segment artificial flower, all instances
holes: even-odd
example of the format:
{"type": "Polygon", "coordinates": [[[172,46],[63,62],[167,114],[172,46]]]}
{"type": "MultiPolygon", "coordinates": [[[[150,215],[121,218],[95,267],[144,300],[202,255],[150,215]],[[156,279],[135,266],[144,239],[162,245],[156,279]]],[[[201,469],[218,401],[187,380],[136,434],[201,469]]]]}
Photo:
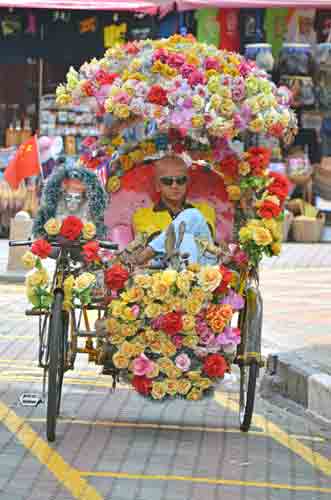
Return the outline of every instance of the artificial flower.
{"type": "Polygon", "coordinates": [[[202,268],[198,274],[198,280],[201,287],[203,291],[214,291],[218,287],[222,280],[222,276],[218,266],[207,265],[202,268]]]}
{"type": "Polygon", "coordinates": [[[44,267],[41,267],[41,268],[28,275],[26,279],[26,283],[27,287],[43,287],[47,285],[49,281],[49,277],[47,271],[44,267]]]}
{"type": "Polygon", "coordinates": [[[85,244],[84,244],[82,248],[82,252],[85,262],[90,263],[95,262],[99,262],[100,260],[99,256],[100,246],[98,242],[96,241],[91,241],[85,244]]]}
{"type": "Polygon", "coordinates": [[[165,383],[161,382],[152,382],[152,386],[151,395],[154,399],[160,400],[158,399],[163,399],[167,392],[167,387],[165,383]]]}
{"type": "Polygon", "coordinates": [[[175,335],[181,331],[183,327],[183,325],[182,314],[178,312],[170,312],[170,313],[163,315],[161,319],[161,329],[170,336],[175,335]]]}
{"type": "Polygon", "coordinates": [[[78,276],[75,280],[75,287],[79,289],[79,290],[83,290],[88,288],[95,283],[96,279],[94,274],[86,272],[78,276]]]}
{"type": "Polygon", "coordinates": [[[152,387],[153,381],[148,378],[144,376],[134,376],[132,383],[133,386],[137,392],[145,396],[147,396],[150,392],[152,387]]]}
{"type": "Polygon", "coordinates": [[[36,264],[36,257],[31,251],[27,251],[22,257],[22,259],[21,259],[23,264],[26,269],[30,270],[34,268],[36,264]]]}
{"type": "Polygon", "coordinates": [[[255,227],[252,231],[252,237],[255,242],[258,246],[266,246],[272,243],[272,236],[269,230],[265,228],[261,227],[255,227]]]}
{"type": "Polygon", "coordinates": [[[129,273],[128,272],[124,267],[119,264],[114,264],[111,268],[106,270],[105,273],[105,280],[106,286],[110,289],[115,290],[119,290],[123,288],[125,283],[129,277],[129,273]]]}
{"type": "Polygon", "coordinates": [[[90,240],[95,237],[96,233],[96,228],[94,224],[90,222],[86,222],[88,223],[84,223],[82,233],[83,238],[87,240],[90,240]]]}
{"type": "Polygon", "coordinates": [[[35,240],[31,247],[31,252],[35,255],[43,259],[47,258],[50,254],[52,250],[52,248],[51,244],[47,241],[43,239],[35,240]]]}
{"type": "Polygon", "coordinates": [[[69,216],[64,219],[64,220],[61,227],[60,234],[65,238],[72,241],[77,240],[80,235],[83,228],[83,224],[82,222],[78,217],[74,216],[69,216]]]}
{"type": "Polygon", "coordinates": [[[51,218],[45,223],[44,228],[46,232],[49,236],[56,236],[59,234],[61,227],[62,224],[60,220],[53,218],[51,218]]]}
{"type": "Polygon", "coordinates": [[[205,360],[203,366],[203,372],[208,376],[213,378],[214,377],[224,377],[225,372],[228,370],[228,366],[226,361],[224,357],[222,355],[218,354],[210,354],[205,360]]]}

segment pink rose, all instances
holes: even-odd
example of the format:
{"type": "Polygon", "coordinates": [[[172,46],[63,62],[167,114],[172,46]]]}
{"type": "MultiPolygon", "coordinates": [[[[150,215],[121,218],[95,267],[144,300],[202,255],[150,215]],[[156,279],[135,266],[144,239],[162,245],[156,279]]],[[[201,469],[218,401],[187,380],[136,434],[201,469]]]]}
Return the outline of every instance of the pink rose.
{"type": "Polygon", "coordinates": [[[191,361],[188,355],[184,353],[182,353],[175,358],[175,363],[178,369],[179,368],[182,372],[188,371],[191,365],[191,361]]]}
{"type": "Polygon", "coordinates": [[[139,305],[136,304],[131,307],[131,311],[135,317],[136,318],[138,317],[140,312],[140,308],[139,305]]]}
{"type": "Polygon", "coordinates": [[[193,71],[195,72],[190,73],[188,77],[188,81],[191,86],[193,87],[199,84],[203,84],[205,82],[205,78],[202,72],[198,71],[193,71]]]}
{"type": "Polygon", "coordinates": [[[177,68],[180,68],[185,62],[185,58],[182,54],[178,53],[171,53],[168,58],[168,62],[169,66],[177,68]]]}
{"type": "Polygon", "coordinates": [[[184,64],[181,69],[182,76],[185,78],[189,78],[188,77],[191,73],[196,71],[196,67],[194,65],[188,64],[184,64]]]}
{"type": "Polygon", "coordinates": [[[175,345],[176,349],[180,349],[182,347],[183,341],[181,336],[179,335],[175,335],[172,339],[172,343],[175,345]]]}
{"type": "Polygon", "coordinates": [[[212,70],[210,69],[219,70],[220,66],[218,61],[215,58],[211,57],[207,57],[205,61],[205,66],[206,70],[212,70]]]}
{"type": "Polygon", "coordinates": [[[130,96],[125,92],[120,92],[113,97],[114,101],[123,104],[128,104],[130,101],[130,96]]]}
{"type": "Polygon", "coordinates": [[[215,337],[211,330],[207,329],[200,336],[200,340],[202,344],[206,345],[210,345],[212,344],[215,337]]]}
{"type": "Polygon", "coordinates": [[[133,373],[138,376],[142,376],[147,374],[154,370],[154,363],[143,354],[142,353],[139,357],[134,360],[132,364],[133,366],[133,373]]]}

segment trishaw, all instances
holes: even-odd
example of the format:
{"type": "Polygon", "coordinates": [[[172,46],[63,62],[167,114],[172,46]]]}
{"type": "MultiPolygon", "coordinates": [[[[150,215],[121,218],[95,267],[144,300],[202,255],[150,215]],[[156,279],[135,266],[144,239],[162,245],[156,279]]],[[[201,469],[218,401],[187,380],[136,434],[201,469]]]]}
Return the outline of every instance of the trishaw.
{"type": "Polygon", "coordinates": [[[287,181],[279,175],[268,172],[269,153],[265,147],[247,145],[240,151],[232,142],[248,133],[287,136],[296,129],[296,121],[289,108],[289,96],[284,88],[279,91],[255,65],[239,56],[196,43],[192,37],[174,36],[167,40],[138,42],[109,50],[102,60],[83,65],[78,74],[71,68],[66,83],[58,89],[58,102],[64,106],[83,98],[98,102],[98,112],[107,116],[108,137],[88,142],[79,166],[59,168],[46,184],[40,211],[35,222],[34,232],[38,240],[11,243],[31,246],[24,258],[27,267],[37,269],[27,277],[28,297],[33,306],[26,314],[39,317],[39,363],[47,379],[47,439],[54,442],[64,373],[74,367],[77,353],[86,353],[91,361],[103,367],[103,373],[112,376],[114,389],[118,380],[128,383],[143,396],[156,401],[174,397],[195,401],[212,394],[232,364],[238,365],[240,372],[239,418],[241,431],[249,431],[253,413],[256,381],[263,362],[261,354],[262,300],[259,289],[258,264],[263,256],[277,255],[280,250],[282,210],[287,194],[287,181]],[[140,268],[136,267],[132,258],[148,241],[146,234],[132,235],[130,223],[133,214],[155,201],[152,186],[152,165],[145,161],[157,158],[160,152],[190,158],[191,183],[187,195],[190,201],[208,201],[215,217],[215,242],[198,241],[201,254],[208,254],[214,259],[212,264],[201,265],[180,252],[180,243],[171,223],[166,229],[165,252],[156,263],[140,268]],[[49,255],[57,260],[53,279],[50,284],[41,260],[49,255]],[[111,197],[107,209],[102,188],[91,169],[106,171],[105,185],[111,197]],[[88,209],[76,213],[78,194],[84,192],[88,209]],[[57,208],[68,194],[73,211],[66,214],[57,208]],[[99,318],[91,328],[88,313],[93,309],[99,318]],[[108,228],[107,237],[104,232],[103,220],[108,228]],[[128,125],[131,118],[136,125],[128,125]]]}

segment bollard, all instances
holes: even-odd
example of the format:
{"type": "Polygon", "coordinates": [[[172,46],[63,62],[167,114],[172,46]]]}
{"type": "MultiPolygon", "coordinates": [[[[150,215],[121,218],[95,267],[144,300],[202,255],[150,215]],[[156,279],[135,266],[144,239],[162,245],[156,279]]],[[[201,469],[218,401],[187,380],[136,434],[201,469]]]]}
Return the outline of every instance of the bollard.
{"type": "MultiPolygon", "coordinates": [[[[32,220],[30,216],[27,212],[21,211],[16,214],[15,218],[12,218],[10,224],[10,240],[26,240],[30,238],[32,230],[32,220]]],[[[27,272],[22,263],[21,258],[29,247],[10,247],[8,255],[7,272],[27,272]]]]}

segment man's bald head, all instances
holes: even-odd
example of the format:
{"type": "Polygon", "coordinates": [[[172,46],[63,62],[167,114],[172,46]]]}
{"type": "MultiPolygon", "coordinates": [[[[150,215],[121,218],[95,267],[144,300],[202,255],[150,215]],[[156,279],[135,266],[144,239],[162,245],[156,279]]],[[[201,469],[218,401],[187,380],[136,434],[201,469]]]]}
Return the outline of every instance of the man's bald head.
{"type": "Polygon", "coordinates": [[[167,156],[155,162],[155,175],[156,187],[161,196],[161,200],[168,205],[174,204],[178,205],[184,202],[187,190],[187,178],[188,170],[185,162],[181,158],[173,156],[167,156]]]}
{"type": "Polygon", "coordinates": [[[156,177],[158,181],[158,179],[163,176],[180,176],[187,175],[187,168],[186,164],[184,160],[178,157],[169,155],[164,157],[161,159],[156,161],[155,164],[156,177]]]}

